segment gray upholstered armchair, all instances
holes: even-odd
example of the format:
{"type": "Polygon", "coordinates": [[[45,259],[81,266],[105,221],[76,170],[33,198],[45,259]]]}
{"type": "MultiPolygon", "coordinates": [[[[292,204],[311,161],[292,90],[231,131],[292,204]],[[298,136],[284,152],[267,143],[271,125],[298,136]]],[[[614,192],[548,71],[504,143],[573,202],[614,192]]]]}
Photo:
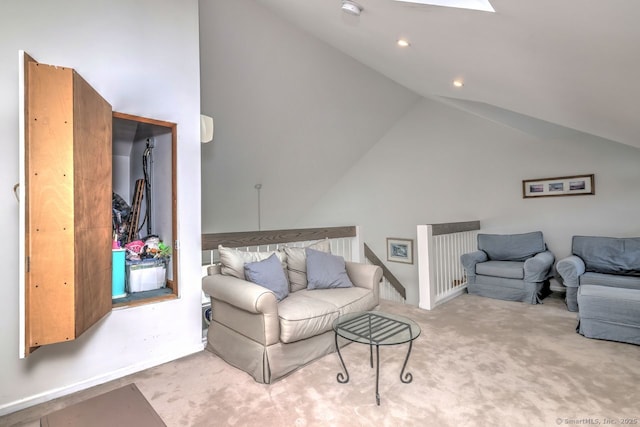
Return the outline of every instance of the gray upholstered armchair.
{"type": "Polygon", "coordinates": [[[572,255],[557,262],[556,269],[562,278],[567,290],[566,301],[569,311],[579,311],[579,320],[577,331],[586,337],[640,344],[640,237],[630,238],[621,238],[590,236],[574,236],[572,242],[572,255]]]}
{"type": "Polygon", "coordinates": [[[621,238],[590,236],[573,236],[572,243],[572,255],[557,262],[556,268],[567,288],[566,301],[569,311],[578,311],[577,294],[579,285],[593,285],[623,288],[640,289],[640,238],[621,238]]]}
{"type": "Polygon", "coordinates": [[[555,259],[553,253],[547,250],[541,231],[528,233],[504,235],[490,234],[478,234],[478,251],[461,255],[461,261],[465,269],[467,278],[467,289],[469,293],[492,298],[515,301],[520,301],[535,304],[541,302],[544,286],[552,275],[552,267],[555,259]]]}

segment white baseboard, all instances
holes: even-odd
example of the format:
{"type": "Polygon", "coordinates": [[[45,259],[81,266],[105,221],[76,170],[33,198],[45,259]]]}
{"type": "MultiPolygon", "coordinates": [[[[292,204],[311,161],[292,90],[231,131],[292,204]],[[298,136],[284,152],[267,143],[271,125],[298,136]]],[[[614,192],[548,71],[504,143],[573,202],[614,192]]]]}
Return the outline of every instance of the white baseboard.
{"type": "Polygon", "coordinates": [[[196,353],[204,349],[204,345],[197,345],[187,350],[178,351],[172,354],[165,355],[161,358],[149,360],[135,365],[133,365],[84,380],[77,383],[51,390],[8,403],[0,406],[0,416],[6,415],[39,404],[83,390],[138,372],[196,353]]]}

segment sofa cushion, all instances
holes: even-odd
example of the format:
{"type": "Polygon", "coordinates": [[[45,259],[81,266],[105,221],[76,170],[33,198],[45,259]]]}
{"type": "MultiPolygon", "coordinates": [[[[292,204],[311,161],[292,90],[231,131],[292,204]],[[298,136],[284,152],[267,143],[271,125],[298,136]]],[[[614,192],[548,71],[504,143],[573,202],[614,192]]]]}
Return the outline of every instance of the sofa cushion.
{"type": "Polygon", "coordinates": [[[338,318],[339,314],[338,308],[334,305],[317,298],[311,298],[307,296],[302,292],[297,292],[289,295],[289,297],[278,303],[278,313],[280,325],[280,340],[284,343],[289,343],[312,337],[331,330],[333,322],[338,318]]]}
{"type": "Polygon", "coordinates": [[[300,291],[303,295],[329,303],[336,307],[340,315],[355,312],[372,310],[377,305],[377,301],[375,295],[371,290],[354,286],[350,288],[329,289],[315,290],[308,290],[300,291]]]}
{"type": "Polygon", "coordinates": [[[308,283],[307,279],[306,256],[305,248],[308,247],[320,251],[330,253],[330,240],[326,239],[310,244],[305,247],[292,247],[286,246],[280,249],[286,254],[286,262],[288,277],[290,285],[290,291],[295,292],[307,288],[308,283]]]}
{"type": "Polygon", "coordinates": [[[221,269],[221,273],[224,275],[230,275],[242,279],[246,279],[244,272],[244,264],[254,262],[265,260],[275,253],[284,268],[285,268],[286,255],[284,253],[272,251],[268,252],[257,252],[241,251],[236,249],[223,247],[222,245],[218,245],[218,249],[220,257],[221,269]]]}
{"type": "Polygon", "coordinates": [[[620,238],[589,236],[573,236],[572,249],[573,254],[579,257],[584,261],[586,271],[590,272],[610,274],[640,276],[640,237],[630,238],[620,238]]]}
{"type": "Polygon", "coordinates": [[[288,282],[281,264],[275,253],[265,260],[244,264],[244,272],[247,280],[270,290],[276,295],[276,299],[280,301],[287,297],[289,293],[289,287],[288,282]]]}
{"type": "Polygon", "coordinates": [[[587,319],[599,319],[607,322],[608,335],[601,338],[624,341],[616,338],[618,328],[627,325],[631,325],[636,328],[635,337],[635,341],[640,342],[640,307],[640,290],[625,289],[591,285],[579,286],[578,292],[579,316],[581,324],[587,319]]]}
{"type": "Polygon", "coordinates": [[[308,289],[318,289],[341,288],[352,287],[353,285],[348,276],[346,270],[345,262],[343,257],[330,254],[315,250],[307,247],[305,250],[307,258],[307,271],[308,289]]]}
{"type": "Polygon", "coordinates": [[[640,289],[640,277],[636,276],[628,276],[587,272],[580,276],[579,281],[580,286],[585,285],[594,285],[622,288],[635,289],[640,289]]]}
{"type": "Polygon", "coordinates": [[[488,261],[486,262],[476,264],[476,274],[488,276],[517,279],[524,279],[524,262],[516,261],[488,261]]]}
{"type": "Polygon", "coordinates": [[[528,233],[503,235],[493,234],[478,234],[478,249],[483,250],[488,256],[490,260],[515,261],[524,261],[538,253],[546,250],[542,232],[537,231],[528,233]]]}

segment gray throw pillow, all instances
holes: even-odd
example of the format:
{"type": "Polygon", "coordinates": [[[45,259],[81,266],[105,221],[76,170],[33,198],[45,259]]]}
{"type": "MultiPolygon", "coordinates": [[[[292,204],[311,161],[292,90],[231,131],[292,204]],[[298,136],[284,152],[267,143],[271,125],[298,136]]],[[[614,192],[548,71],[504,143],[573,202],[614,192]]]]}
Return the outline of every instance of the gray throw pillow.
{"type": "Polygon", "coordinates": [[[289,292],[288,282],[281,264],[276,254],[272,254],[270,257],[262,261],[248,263],[244,265],[244,273],[247,280],[264,287],[274,292],[278,301],[280,301],[287,297],[289,292]]]}
{"type": "Polygon", "coordinates": [[[490,260],[513,261],[523,261],[537,254],[546,250],[542,232],[538,231],[534,232],[519,234],[507,234],[503,235],[493,234],[477,234],[478,244],[478,249],[483,250],[488,256],[490,260]]]}
{"type": "Polygon", "coordinates": [[[290,287],[290,292],[295,292],[299,290],[306,289],[308,285],[307,279],[306,262],[306,255],[305,251],[306,247],[323,252],[330,253],[331,251],[330,240],[326,239],[310,244],[305,247],[290,247],[286,246],[281,249],[286,255],[287,270],[290,287]]]}
{"type": "Polygon", "coordinates": [[[572,243],[572,253],[582,259],[585,264],[586,271],[607,274],[640,276],[640,238],[621,238],[590,236],[574,236],[572,243]]]}
{"type": "Polygon", "coordinates": [[[316,289],[343,288],[352,287],[353,285],[348,276],[346,270],[345,262],[343,257],[334,255],[308,248],[305,248],[306,260],[307,278],[308,284],[307,289],[311,290],[316,289]]]}

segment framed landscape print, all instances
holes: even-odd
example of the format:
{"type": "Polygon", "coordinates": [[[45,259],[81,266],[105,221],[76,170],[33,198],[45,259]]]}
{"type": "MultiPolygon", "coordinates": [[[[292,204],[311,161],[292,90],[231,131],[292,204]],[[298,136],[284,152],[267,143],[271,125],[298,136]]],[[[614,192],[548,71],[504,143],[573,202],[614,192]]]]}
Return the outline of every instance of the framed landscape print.
{"type": "Polygon", "coordinates": [[[562,196],[585,195],[595,195],[595,189],[594,174],[569,176],[562,177],[527,180],[523,180],[523,198],[562,196]]]}
{"type": "Polygon", "coordinates": [[[413,239],[387,238],[387,259],[388,261],[405,263],[409,264],[413,264],[413,239]]]}

